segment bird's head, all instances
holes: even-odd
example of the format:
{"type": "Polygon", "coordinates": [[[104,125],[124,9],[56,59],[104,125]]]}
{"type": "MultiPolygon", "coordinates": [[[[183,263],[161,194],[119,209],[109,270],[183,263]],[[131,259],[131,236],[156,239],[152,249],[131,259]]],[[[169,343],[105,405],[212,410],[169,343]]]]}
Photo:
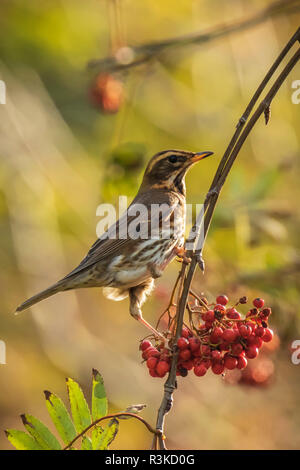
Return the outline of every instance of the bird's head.
{"type": "Polygon", "coordinates": [[[141,187],[142,192],[143,191],[150,188],[171,190],[179,192],[185,195],[185,184],[184,180],[186,173],[191,166],[197,162],[213,154],[213,152],[206,151],[197,153],[179,150],[166,150],[158,153],[152,157],[147,166],[144,175],[141,187]]]}

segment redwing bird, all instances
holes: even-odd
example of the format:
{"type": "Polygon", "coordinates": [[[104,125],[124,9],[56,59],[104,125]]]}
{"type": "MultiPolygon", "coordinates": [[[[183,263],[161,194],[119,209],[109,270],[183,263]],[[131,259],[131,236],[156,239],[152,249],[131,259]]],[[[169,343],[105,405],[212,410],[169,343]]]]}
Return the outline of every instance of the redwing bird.
{"type": "Polygon", "coordinates": [[[212,154],[212,152],[203,152],[197,153],[178,150],[167,150],[155,154],[147,165],[141,185],[135,198],[123,216],[105,232],[92,246],[87,255],[75,269],[58,282],[30,298],[16,308],[16,313],[24,310],[42,300],[59,292],[86,287],[104,287],[104,295],[114,300],[120,300],[129,295],[130,303],[130,314],[157,335],[156,330],[142,318],[141,306],[153,288],[154,279],[161,276],[163,271],[170,261],[177,255],[184,257],[185,205],[186,197],[185,176],[188,169],[195,163],[212,154]]]}

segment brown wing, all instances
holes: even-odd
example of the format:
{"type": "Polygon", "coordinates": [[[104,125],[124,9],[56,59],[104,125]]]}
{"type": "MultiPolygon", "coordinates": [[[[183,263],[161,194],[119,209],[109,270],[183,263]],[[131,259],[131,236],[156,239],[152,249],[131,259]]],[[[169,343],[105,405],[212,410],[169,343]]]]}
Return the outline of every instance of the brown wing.
{"type": "Polygon", "coordinates": [[[179,200],[177,196],[172,193],[166,193],[165,191],[153,190],[143,194],[138,194],[127,210],[116,223],[109,227],[91,247],[87,255],[76,268],[67,275],[64,279],[72,277],[98,263],[104,260],[112,255],[117,256],[125,252],[130,252],[134,249],[134,245],[143,241],[142,238],[134,239],[127,234],[127,227],[130,227],[130,223],[136,219],[137,215],[131,215],[131,211],[137,208],[137,204],[142,204],[148,209],[145,219],[139,218],[139,233],[150,233],[150,223],[161,223],[152,213],[151,222],[150,219],[151,213],[150,209],[152,204],[167,204],[173,208],[170,211],[169,217],[179,200]]]}

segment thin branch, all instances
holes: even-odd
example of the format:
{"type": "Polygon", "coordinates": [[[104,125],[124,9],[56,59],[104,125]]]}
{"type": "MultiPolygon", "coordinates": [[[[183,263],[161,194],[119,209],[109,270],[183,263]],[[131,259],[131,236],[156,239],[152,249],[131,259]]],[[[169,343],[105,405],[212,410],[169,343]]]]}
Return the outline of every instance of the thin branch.
{"type": "Polygon", "coordinates": [[[89,430],[102,421],[109,419],[126,417],[138,419],[140,421],[146,426],[149,431],[155,435],[159,435],[161,434],[159,430],[153,429],[151,425],[144,419],[138,415],[134,413],[125,412],[121,412],[119,413],[118,413],[107,415],[98,419],[93,422],[88,426],[80,433],[76,435],[74,439],[66,446],[65,446],[63,450],[67,450],[81,437],[86,434],[89,430]]]}
{"type": "Polygon", "coordinates": [[[147,62],[154,58],[158,58],[161,53],[168,49],[178,47],[188,46],[194,44],[203,44],[236,32],[242,31],[259,24],[267,20],[272,17],[278,16],[282,14],[290,14],[299,11],[300,7],[299,0],[279,0],[274,2],[251,17],[227,24],[220,24],[203,32],[168,39],[160,41],[155,41],[134,47],[130,47],[130,56],[126,62],[120,62],[116,56],[109,56],[105,58],[92,60],[88,63],[88,68],[96,68],[98,72],[103,71],[108,71],[110,72],[124,70],[138,66],[147,62]]]}
{"type": "MultiPolygon", "coordinates": [[[[244,113],[238,122],[236,130],[221,160],[212,183],[209,191],[205,199],[204,209],[201,213],[201,220],[196,222],[189,235],[188,240],[191,240],[195,233],[195,229],[199,231],[199,227],[203,226],[204,231],[200,249],[194,245],[194,248],[187,253],[192,259],[188,269],[186,264],[183,264],[179,275],[181,281],[178,293],[180,299],[177,303],[176,322],[176,331],[174,343],[174,353],[172,359],[171,366],[168,378],[164,386],[164,394],[162,402],[158,412],[156,428],[163,436],[164,430],[164,423],[166,414],[170,411],[173,401],[173,393],[176,387],[176,375],[178,355],[177,341],[181,334],[185,310],[190,289],[196,267],[203,248],[217,201],[221,190],[243,144],[256,123],[262,114],[266,112],[279,89],[290,72],[295,66],[300,59],[300,47],[295,53],[284,68],[249,120],[248,119],[262,92],[270,80],[277,68],[296,41],[300,41],[300,27],[281,52],[270,69],[254,94],[244,113]]],[[[160,449],[166,449],[165,442],[158,437],[160,449]]]]}

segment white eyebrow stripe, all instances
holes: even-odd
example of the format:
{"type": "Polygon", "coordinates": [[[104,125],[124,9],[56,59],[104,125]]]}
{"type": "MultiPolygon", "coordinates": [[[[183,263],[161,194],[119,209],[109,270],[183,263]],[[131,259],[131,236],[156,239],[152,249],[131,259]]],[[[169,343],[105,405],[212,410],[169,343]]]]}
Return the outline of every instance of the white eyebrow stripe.
{"type": "MultiPolygon", "coordinates": [[[[171,155],[179,155],[183,156],[185,153],[184,151],[176,150],[170,150],[166,151],[161,154],[157,154],[157,157],[153,159],[152,163],[150,160],[149,165],[149,166],[147,169],[147,173],[150,173],[155,165],[160,161],[166,158],[171,155]]],[[[189,152],[186,152],[186,155],[189,155],[189,152]]]]}

